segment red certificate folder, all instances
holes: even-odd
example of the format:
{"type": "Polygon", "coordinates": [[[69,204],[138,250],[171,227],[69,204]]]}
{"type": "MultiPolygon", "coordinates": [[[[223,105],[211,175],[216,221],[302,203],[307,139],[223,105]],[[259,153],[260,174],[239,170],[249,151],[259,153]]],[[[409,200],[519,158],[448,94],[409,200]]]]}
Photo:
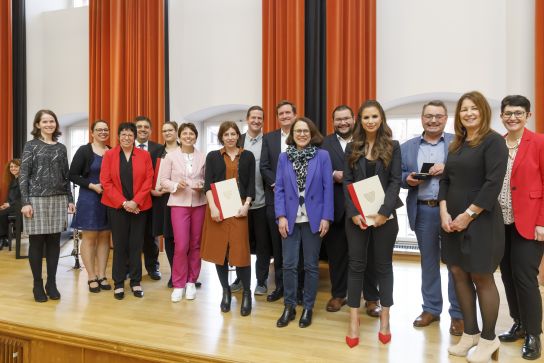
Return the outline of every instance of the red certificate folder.
{"type": "Polygon", "coordinates": [[[239,192],[237,183],[235,177],[221,182],[213,183],[210,185],[215,204],[219,210],[221,220],[227,219],[236,215],[242,206],[241,199],[239,192]]]}

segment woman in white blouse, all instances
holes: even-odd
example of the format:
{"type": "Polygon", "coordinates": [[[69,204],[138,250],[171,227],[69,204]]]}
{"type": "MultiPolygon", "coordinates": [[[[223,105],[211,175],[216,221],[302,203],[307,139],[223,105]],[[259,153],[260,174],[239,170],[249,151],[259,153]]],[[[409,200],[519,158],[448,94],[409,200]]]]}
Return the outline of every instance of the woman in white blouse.
{"type": "Polygon", "coordinates": [[[172,282],[174,289],[171,296],[172,302],[179,302],[185,293],[186,299],[191,300],[196,297],[196,288],[195,283],[199,275],[201,266],[200,251],[200,244],[205,211],[206,198],[203,192],[203,188],[205,161],[205,155],[193,147],[198,137],[198,131],[193,123],[182,123],[178,130],[178,136],[181,144],[178,149],[167,154],[163,162],[159,176],[161,186],[171,193],[167,205],[171,208],[171,217],[175,243],[172,273],[172,282]]]}

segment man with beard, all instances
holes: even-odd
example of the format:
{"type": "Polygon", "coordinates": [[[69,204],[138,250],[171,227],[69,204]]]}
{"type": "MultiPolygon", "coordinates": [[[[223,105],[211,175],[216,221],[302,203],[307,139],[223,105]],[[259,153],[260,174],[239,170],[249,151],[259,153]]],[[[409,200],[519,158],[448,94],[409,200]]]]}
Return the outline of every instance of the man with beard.
{"type": "MultiPolygon", "coordinates": [[[[344,155],[346,147],[351,140],[355,122],[352,109],[346,105],[339,105],[332,112],[334,132],[325,138],[321,148],[329,152],[333,167],[334,195],[334,221],[330,228],[329,232],[324,238],[324,243],[328,255],[331,284],[331,297],[326,306],[326,311],[335,312],[340,310],[342,306],[346,304],[347,282],[348,252],[345,230],[345,214],[343,185],[344,155]]],[[[374,317],[379,316],[380,310],[377,283],[373,261],[369,260],[364,276],[363,287],[363,293],[367,314],[374,317]]]]}

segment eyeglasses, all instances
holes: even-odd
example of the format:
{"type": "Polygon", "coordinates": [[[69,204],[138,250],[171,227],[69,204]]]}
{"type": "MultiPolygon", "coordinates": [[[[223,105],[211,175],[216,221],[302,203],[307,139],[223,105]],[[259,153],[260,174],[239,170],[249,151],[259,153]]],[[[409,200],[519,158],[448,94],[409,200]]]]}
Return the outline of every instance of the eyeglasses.
{"type": "Polygon", "coordinates": [[[447,118],[447,115],[441,114],[426,114],[422,116],[426,121],[430,121],[434,119],[435,119],[438,121],[445,120],[443,119],[447,118]]]}
{"type": "Polygon", "coordinates": [[[296,129],[298,130],[294,130],[293,132],[298,135],[306,134],[310,134],[310,130],[308,129],[296,129]]]}
{"type": "Polygon", "coordinates": [[[109,129],[105,128],[98,128],[93,131],[95,131],[99,133],[102,133],[109,132],[109,129]]]}
{"type": "Polygon", "coordinates": [[[507,120],[511,118],[512,115],[514,115],[516,119],[520,119],[527,113],[524,111],[516,111],[512,112],[508,111],[501,114],[501,116],[502,118],[507,120]]]}

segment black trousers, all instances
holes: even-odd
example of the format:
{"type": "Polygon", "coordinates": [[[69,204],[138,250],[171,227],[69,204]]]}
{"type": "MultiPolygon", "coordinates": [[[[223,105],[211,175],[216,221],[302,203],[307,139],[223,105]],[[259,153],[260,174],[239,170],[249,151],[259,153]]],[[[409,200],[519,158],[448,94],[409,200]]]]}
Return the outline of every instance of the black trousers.
{"type": "Polygon", "coordinates": [[[542,301],[539,288],[538,279],[539,267],[544,251],[544,243],[533,240],[528,240],[521,236],[515,227],[515,223],[510,225],[505,225],[505,250],[503,258],[500,264],[501,276],[504,286],[511,317],[522,322],[528,334],[535,335],[540,335],[542,332],[542,301]]]}
{"type": "Polygon", "coordinates": [[[139,285],[142,278],[142,267],[141,258],[142,248],[144,241],[144,234],[146,226],[147,213],[141,213],[137,214],[129,213],[122,209],[118,209],[108,208],[108,216],[110,221],[113,244],[112,275],[115,284],[115,288],[120,288],[124,286],[127,270],[127,260],[128,262],[128,270],[130,278],[130,286],[135,286],[139,285]]]}
{"type": "Polygon", "coordinates": [[[282,241],[281,236],[279,233],[278,226],[276,222],[275,214],[274,205],[266,205],[266,219],[268,224],[272,248],[272,252],[274,259],[275,281],[276,285],[276,289],[283,289],[283,268],[282,245],[282,241]]]}
{"type": "Polygon", "coordinates": [[[251,251],[256,254],[255,271],[258,285],[265,285],[269,275],[270,257],[272,254],[272,249],[271,236],[267,220],[266,210],[266,206],[256,209],[250,209],[248,213],[248,218],[249,238],[251,251]]]}
{"type": "Polygon", "coordinates": [[[347,293],[348,252],[347,241],[345,230],[345,218],[342,218],[340,221],[332,223],[328,232],[324,237],[323,244],[325,245],[328,259],[330,279],[331,283],[331,296],[335,298],[345,298],[347,293]]]}
{"type": "Polygon", "coordinates": [[[158,260],[159,252],[159,246],[158,239],[153,236],[152,217],[152,209],[141,213],[140,214],[146,215],[145,230],[141,233],[145,236],[144,239],[143,246],[142,250],[144,255],[144,261],[145,267],[148,272],[154,272],[159,270],[160,265],[158,260]]]}
{"type": "MultiPolygon", "coordinates": [[[[389,220],[383,225],[377,228],[373,227],[369,227],[365,230],[361,230],[358,226],[354,225],[350,218],[346,218],[345,225],[346,234],[348,242],[349,267],[348,272],[348,306],[355,308],[360,307],[360,300],[365,270],[367,269],[368,261],[373,260],[379,288],[379,294],[381,305],[385,307],[389,307],[393,305],[393,276],[392,257],[394,245],[398,231],[398,222],[395,214],[393,219],[389,220]],[[372,245],[373,251],[369,249],[369,245],[372,245]]],[[[365,299],[371,300],[366,295],[365,299]]]]}
{"type": "Polygon", "coordinates": [[[15,210],[13,206],[11,206],[5,209],[1,210],[0,211],[0,237],[7,237],[8,235],[8,215],[10,214],[14,214],[15,210]]]}

